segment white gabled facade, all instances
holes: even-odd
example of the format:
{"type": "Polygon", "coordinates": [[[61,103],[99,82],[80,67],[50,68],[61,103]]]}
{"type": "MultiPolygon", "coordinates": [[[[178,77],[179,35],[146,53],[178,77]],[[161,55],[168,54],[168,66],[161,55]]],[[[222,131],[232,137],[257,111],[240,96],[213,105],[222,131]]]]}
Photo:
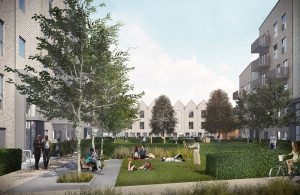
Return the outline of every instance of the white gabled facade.
{"type": "MultiPolygon", "coordinates": [[[[203,101],[197,105],[191,100],[185,106],[179,99],[173,106],[177,120],[177,122],[174,133],[179,137],[203,137],[209,135],[203,128],[203,121],[204,123],[203,115],[206,109],[206,103],[207,102],[203,101]]],[[[154,105],[154,101],[148,106],[141,100],[139,107],[139,119],[133,123],[131,127],[125,130],[118,134],[119,137],[125,136],[132,137],[142,137],[146,136],[147,137],[151,135],[151,131],[150,122],[152,116],[151,112],[154,105]]],[[[153,136],[159,136],[158,134],[153,136]]],[[[172,136],[174,135],[169,135],[172,136]]]]}

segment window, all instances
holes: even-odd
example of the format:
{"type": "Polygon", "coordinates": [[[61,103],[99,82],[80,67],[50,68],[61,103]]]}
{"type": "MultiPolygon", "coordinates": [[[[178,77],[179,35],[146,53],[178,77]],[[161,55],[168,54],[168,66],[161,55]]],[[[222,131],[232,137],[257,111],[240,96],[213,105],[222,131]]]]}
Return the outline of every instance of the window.
{"type": "Polygon", "coordinates": [[[191,135],[192,137],[196,137],[197,136],[197,132],[192,132],[191,135]]]}
{"type": "Polygon", "coordinates": [[[137,137],[141,137],[141,133],[139,132],[137,132],[137,137]]]}
{"type": "Polygon", "coordinates": [[[140,129],[144,129],[144,122],[140,122],[140,129]]]}
{"type": "Polygon", "coordinates": [[[281,139],[281,132],[279,131],[277,131],[277,138],[280,139],[281,139]]]}
{"type": "Polygon", "coordinates": [[[267,54],[263,54],[265,55],[261,55],[260,59],[260,63],[263,65],[267,64],[267,54]]]}
{"type": "Polygon", "coordinates": [[[189,129],[194,129],[194,123],[193,122],[189,122],[189,129]]]}
{"type": "Polygon", "coordinates": [[[52,8],[53,4],[53,0],[48,0],[49,6],[49,15],[52,16],[52,13],[51,15],[50,11],[52,8]]]}
{"type": "Polygon", "coordinates": [[[19,9],[23,12],[25,12],[25,0],[19,0],[19,9]]]}
{"type": "Polygon", "coordinates": [[[277,72],[279,75],[281,71],[281,67],[279,63],[277,66],[277,72]]]}
{"type": "Polygon", "coordinates": [[[181,129],[181,122],[177,122],[176,125],[176,129],[181,129]]]}
{"type": "Polygon", "coordinates": [[[3,107],[3,75],[0,74],[0,109],[4,108],[3,107]]]}
{"type": "Polygon", "coordinates": [[[143,137],[147,137],[147,133],[143,133],[143,137]]]}
{"type": "Polygon", "coordinates": [[[262,76],[262,84],[264,85],[266,82],[266,74],[262,74],[261,78],[262,76]]]}
{"type": "Polygon", "coordinates": [[[0,22],[0,56],[3,56],[3,41],[4,27],[4,23],[1,19],[0,22]]]}
{"type": "Polygon", "coordinates": [[[288,83],[284,84],[284,89],[285,91],[288,90],[288,83]]]}
{"type": "Polygon", "coordinates": [[[282,42],[282,54],[285,54],[286,52],[286,37],[284,37],[281,42],[282,42]]]}
{"type": "Polygon", "coordinates": [[[286,28],[286,23],[287,19],[286,16],[286,12],[282,17],[282,30],[283,32],[286,28]]]}
{"type": "Polygon", "coordinates": [[[276,26],[278,26],[276,21],[273,25],[274,33],[274,37],[277,37],[278,32],[277,34],[278,31],[278,27],[276,26]]]}
{"type": "Polygon", "coordinates": [[[206,114],[206,110],[201,110],[201,117],[204,118],[206,114]]]}
{"type": "Polygon", "coordinates": [[[129,129],[132,129],[132,123],[129,127],[129,129]]]}
{"type": "Polygon", "coordinates": [[[188,132],[186,132],[186,137],[190,137],[190,133],[188,132]]]}
{"type": "Polygon", "coordinates": [[[131,132],[130,135],[130,137],[135,137],[135,133],[133,132],[131,132]]]}
{"type": "Polygon", "coordinates": [[[189,111],[188,116],[190,117],[188,118],[193,118],[194,116],[194,112],[193,111],[189,111]]]}
{"type": "Polygon", "coordinates": [[[181,114],[181,111],[177,110],[176,113],[175,113],[177,118],[180,118],[181,114]]]}
{"type": "Polygon", "coordinates": [[[139,114],[140,114],[140,118],[144,118],[144,111],[140,111],[139,114]]]}
{"type": "Polygon", "coordinates": [[[296,141],[300,141],[300,126],[296,126],[296,141]]]}
{"type": "Polygon", "coordinates": [[[19,35],[19,56],[23,58],[25,58],[25,40],[21,37],[19,35]]]}
{"type": "Polygon", "coordinates": [[[198,133],[198,137],[202,137],[202,133],[200,133],[202,132],[198,133]]]}
{"type": "Polygon", "coordinates": [[[266,43],[266,36],[264,34],[261,39],[262,44],[265,45],[266,43]]]}
{"type": "Polygon", "coordinates": [[[285,60],[283,63],[283,67],[288,67],[288,60],[285,60]]]}
{"type": "Polygon", "coordinates": [[[274,54],[274,59],[277,59],[278,54],[277,49],[277,44],[273,46],[274,54]]]}
{"type": "Polygon", "coordinates": [[[201,129],[204,129],[205,127],[205,122],[201,122],[201,129]]]}

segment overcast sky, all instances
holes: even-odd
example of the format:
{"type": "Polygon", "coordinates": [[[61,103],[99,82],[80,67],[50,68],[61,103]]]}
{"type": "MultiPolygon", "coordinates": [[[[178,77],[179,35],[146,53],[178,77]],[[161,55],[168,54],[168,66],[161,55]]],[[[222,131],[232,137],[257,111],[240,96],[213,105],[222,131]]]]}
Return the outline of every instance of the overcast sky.
{"type": "Polygon", "coordinates": [[[133,83],[137,92],[144,91],[145,95],[143,99],[147,105],[161,94],[167,95],[173,103],[179,99],[185,104],[191,99],[197,104],[204,100],[208,100],[211,91],[219,88],[227,92],[230,100],[234,91],[238,90],[238,77],[250,62],[257,57],[250,52],[251,45],[258,36],[258,29],[278,0],[161,0],[105,0],[106,7],[98,10],[96,17],[100,17],[105,13],[110,12],[114,21],[121,21],[123,25],[120,31],[119,41],[121,49],[126,50],[130,47],[130,60],[128,64],[136,68],[130,74],[131,83],[133,83]]]}

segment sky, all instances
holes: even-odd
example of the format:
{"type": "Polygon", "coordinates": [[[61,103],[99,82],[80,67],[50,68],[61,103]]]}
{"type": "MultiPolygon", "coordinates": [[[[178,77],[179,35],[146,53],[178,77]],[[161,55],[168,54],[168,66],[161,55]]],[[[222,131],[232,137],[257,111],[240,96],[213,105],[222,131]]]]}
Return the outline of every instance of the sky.
{"type": "Polygon", "coordinates": [[[119,48],[123,50],[129,50],[130,56],[128,66],[136,68],[129,73],[130,82],[135,86],[135,92],[146,92],[142,99],[147,105],[159,96],[163,94],[168,96],[173,104],[179,99],[185,104],[192,100],[197,104],[204,100],[207,101],[211,92],[217,89],[223,89],[233,104],[232,93],[238,90],[239,76],[249,63],[258,56],[251,53],[250,49],[252,44],[258,36],[260,26],[275,5],[278,0],[170,0],[103,0],[107,7],[98,9],[94,17],[98,18],[110,13],[114,22],[119,22],[123,23],[119,33],[119,48]]]}

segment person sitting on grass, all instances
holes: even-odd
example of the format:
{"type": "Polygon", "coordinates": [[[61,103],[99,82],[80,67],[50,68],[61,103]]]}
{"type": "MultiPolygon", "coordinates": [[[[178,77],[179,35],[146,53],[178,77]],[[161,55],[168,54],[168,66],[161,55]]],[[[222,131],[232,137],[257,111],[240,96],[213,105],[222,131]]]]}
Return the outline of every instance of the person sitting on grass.
{"type": "Polygon", "coordinates": [[[134,150],[133,157],[133,159],[139,159],[140,158],[139,153],[138,147],[136,146],[134,150]]]}
{"type": "Polygon", "coordinates": [[[142,147],[139,152],[139,155],[141,159],[149,158],[148,157],[146,154],[147,152],[145,148],[145,145],[142,145],[142,147]]]}
{"type": "Polygon", "coordinates": [[[183,157],[180,153],[176,155],[173,157],[162,157],[161,160],[163,162],[181,162],[185,161],[183,158],[183,157]]]}
{"type": "Polygon", "coordinates": [[[292,175],[292,169],[295,163],[299,163],[300,161],[300,153],[299,148],[296,142],[292,142],[292,149],[291,153],[287,154],[289,155],[293,155],[293,158],[292,159],[288,159],[286,162],[288,166],[288,174],[291,179],[292,175]]]}

